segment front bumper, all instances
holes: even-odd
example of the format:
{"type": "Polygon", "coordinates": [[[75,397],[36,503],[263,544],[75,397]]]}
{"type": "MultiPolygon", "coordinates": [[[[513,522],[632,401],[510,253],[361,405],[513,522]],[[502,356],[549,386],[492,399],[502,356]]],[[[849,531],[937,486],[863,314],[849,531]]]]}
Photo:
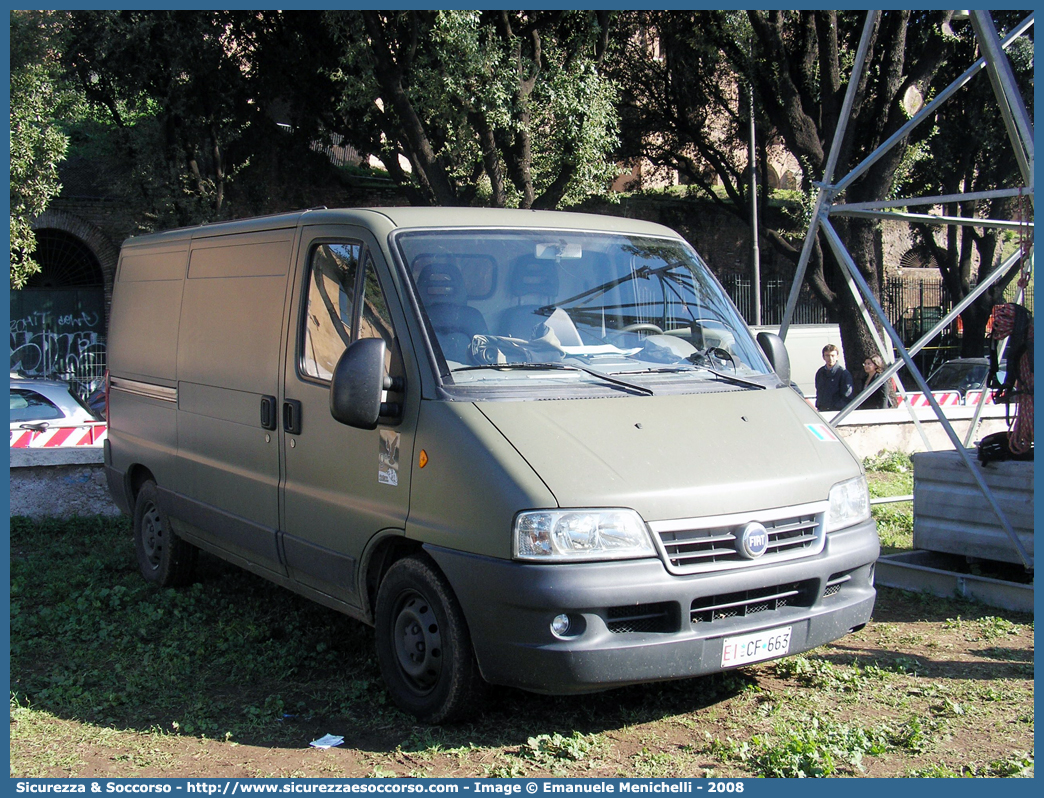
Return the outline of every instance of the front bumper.
{"type": "Polygon", "coordinates": [[[723,638],[783,626],[792,626],[789,654],[802,652],[841,637],[869,620],[874,606],[873,567],[880,552],[875,522],[869,522],[829,534],[821,554],[793,561],[690,576],[669,575],[660,559],[568,564],[534,565],[472,555],[434,546],[425,547],[449,579],[466,616],[480,670],[487,681],[538,692],[560,694],[589,692],[629,684],[690,677],[720,671],[723,638]],[[563,637],[554,636],[549,625],[558,614],[570,615],[570,631],[563,637]],[[788,593],[787,600],[763,599],[788,593]]]}

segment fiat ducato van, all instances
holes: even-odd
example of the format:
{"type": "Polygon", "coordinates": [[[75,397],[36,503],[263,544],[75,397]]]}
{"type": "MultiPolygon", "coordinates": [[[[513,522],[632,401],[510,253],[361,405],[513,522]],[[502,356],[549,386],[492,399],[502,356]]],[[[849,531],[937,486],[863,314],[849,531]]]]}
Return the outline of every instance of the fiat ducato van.
{"type": "Polygon", "coordinates": [[[112,300],[106,474],[116,503],[133,518],[134,549],[144,578],[162,587],[187,582],[200,549],[374,626],[377,658],[389,693],[399,706],[427,722],[445,722],[472,710],[488,684],[559,695],[704,674],[800,652],[836,639],[868,622],[875,599],[873,576],[879,545],[860,461],[791,386],[786,350],[771,333],[754,338],[702,259],[679,234],[656,224],[593,215],[513,210],[391,208],[310,211],[133,237],[122,248],[112,300]]]}

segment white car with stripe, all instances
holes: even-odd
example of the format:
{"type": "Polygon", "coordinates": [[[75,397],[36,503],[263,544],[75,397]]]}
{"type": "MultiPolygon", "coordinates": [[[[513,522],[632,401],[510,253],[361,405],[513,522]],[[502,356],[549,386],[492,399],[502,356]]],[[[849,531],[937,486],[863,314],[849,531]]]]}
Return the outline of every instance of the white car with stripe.
{"type": "Polygon", "coordinates": [[[101,446],[107,432],[107,425],[96,417],[72,392],[68,384],[58,381],[34,379],[11,376],[10,381],[10,447],[15,448],[52,448],[78,446],[101,446]]]}

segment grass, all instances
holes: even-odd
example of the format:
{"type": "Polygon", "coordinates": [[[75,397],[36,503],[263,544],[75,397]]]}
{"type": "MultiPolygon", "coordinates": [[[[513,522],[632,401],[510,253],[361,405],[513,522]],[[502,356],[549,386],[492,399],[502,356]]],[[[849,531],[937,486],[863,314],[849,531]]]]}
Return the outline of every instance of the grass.
{"type": "MultiPolygon", "coordinates": [[[[913,493],[913,472],[912,463],[908,455],[897,452],[884,452],[864,460],[871,498],[909,495],[913,493]]],[[[913,529],[913,513],[912,502],[897,502],[873,506],[872,514],[877,523],[883,554],[890,554],[912,549],[913,529]]]]}
{"type": "Polygon", "coordinates": [[[41,707],[59,715],[102,726],[116,726],[151,732],[196,735],[225,740],[279,739],[288,721],[335,709],[350,713],[383,714],[384,696],[372,657],[368,629],[284,591],[274,590],[258,578],[208,559],[204,566],[204,581],[182,590],[153,590],[142,581],[130,556],[130,526],[123,520],[84,519],[35,523],[12,518],[11,649],[14,705],[41,707]]]}
{"type": "Polygon", "coordinates": [[[837,775],[843,763],[861,772],[864,755],[878,756],[892,750],[918,751],[923,739],[917,719],[895,726],[885,724],[869,729],[858,725],[837,723],[815,715],[796,722],[778,722],[771,733],[753,736],[749,741],[738,743],[729,740],[711,745],[717,757],[727,761],[731,759],[745,763],[757,776],[783,778],[822,777],[837,775]]]}
{"type": "Polygon", "coordinates": [[[469,724],[424,728],[389,704],[379,677],[370,629],[212,558],[202,557],[199,583],[177,590],[150,589],[138,574],[126,521],[92,518],[41,522],[11,519],[11,772],[12,776],[404,776],[739,777],[762,776],[1014,776],[1032,774],[1033,726],[1033,619],[956,600],[932,599],[882,588],[872,624],[834,644],[788,658],[698,679],[643,685],[583,697],[550,697],[497,689],[487,710],[469,724]],[[307,743],[328,732],[346,735],[345,747],[321,754],[307,743]]]}

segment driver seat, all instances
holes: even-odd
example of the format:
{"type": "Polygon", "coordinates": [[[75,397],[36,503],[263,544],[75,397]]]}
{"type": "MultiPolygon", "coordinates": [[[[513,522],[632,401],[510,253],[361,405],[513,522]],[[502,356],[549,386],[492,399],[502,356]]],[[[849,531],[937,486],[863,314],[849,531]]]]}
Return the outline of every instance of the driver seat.
{"type": "Polygon", "coordinates": [[[509,337],[530,340],[536,327],[547,320],[549,314],[536,312],[541,308],[553,303],[559,289],[559,279],[555,261],[538,259],[531,256],[523,256],[513,263],[508,289],[511,295],[518,301],[517,305],[509,307],[502,312],[498,327],[501,334],[509,337]],[[527,297],[543,300],[540,304],[522,304],[522,300],[527,297]]]}
{"type": "Polygon", "coordinates": [[[467,362],[467,349],[474,335],[488,335],[488,326],[482,313],[477,309],[467,305],[467,292],[461,272],[448,258],[441,258],[424,267],[417,279],[417,287],[425,310],[446,359],[461,362],[467,362]]]}

